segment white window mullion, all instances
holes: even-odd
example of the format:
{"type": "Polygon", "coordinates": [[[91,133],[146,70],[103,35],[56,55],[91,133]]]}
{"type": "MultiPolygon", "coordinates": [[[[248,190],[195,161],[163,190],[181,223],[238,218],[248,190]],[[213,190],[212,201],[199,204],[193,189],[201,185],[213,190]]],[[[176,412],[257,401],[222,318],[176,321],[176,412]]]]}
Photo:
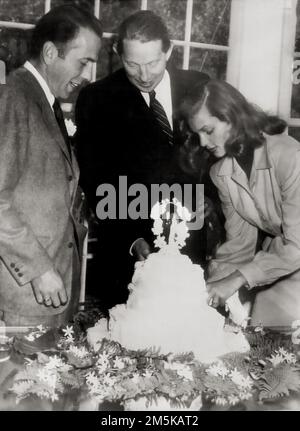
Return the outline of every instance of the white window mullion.
{"type": "Polygon", "coordinates": [[[193,4],[193,0],[187,0],[186,16],[185,25],[185,29],[184,48],[183,65],[183,69],[188,69],[189,67],[190,55],[190,46],[191,36],[192,22],[193,4]]]}
{"type": "Polygon", "coordinates": [[[44,12],[45,14],[49,12],[51,8],[51,0],[45,0],[44,8],[44,12]]]}
{"type": "Polygon", "coordinates": [[[148,8],[148,0],[141,0],[141,10],[147,10],[148,8]]]}
{"type": "Polygon", "coordinates": [[[100,16],[100,0],[94,0],[94,14],[99,20],[100,16]]]}
{"type": "MultiPolygon", "coordinates": [[[[94,0],[94,14],[99,20],[100,16],[100,0],[94,0]]],[[[92,80],[93,82],[96,81],[97,71],[97,65],[95,62],[92,67],[92,80]]]]}
{"type": "Polygon", "coordinates": [[[11,28],[21,29],[25,30],[32,29],[34,26],[34,24],[31,24],[19,22],[1,21],[0,22],[0,27],[11,28]]]}

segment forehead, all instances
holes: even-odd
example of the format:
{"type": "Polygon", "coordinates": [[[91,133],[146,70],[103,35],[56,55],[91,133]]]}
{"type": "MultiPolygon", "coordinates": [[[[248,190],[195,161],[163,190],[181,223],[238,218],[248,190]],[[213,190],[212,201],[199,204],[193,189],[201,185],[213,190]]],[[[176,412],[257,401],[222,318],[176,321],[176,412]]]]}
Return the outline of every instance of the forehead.
{"type": "Polygon", "coordinates": [[[210,113],[207,108],[206,105],[202,105],[200,109],[195,112],[190,118],[190,122],[189,120],[191,126],[197,129],[199,129],[205,125],[210,124],[214,118],[210,113]]]}
{"type": "Polygon", "coordinates": [[[75,38],[68,42],[65,49],[67,54],[72,53],[71,54],[90,58],[96,61],[99,50],[101,46],[101,40],[97,34],[91,30],[87,28],[80,28],[79,32],[76,34],[75,38]]]}
{"type": "Polygon", "coordinates": [[[139,40],[135,40],[123,39],[123,52],[122,56],[128,61],[132,61],[138,64],[145,64],[150,62],[158,58],[163,54],[162,45],[162,40],[154,40],[146,42],[142,42],[139,40]]]}

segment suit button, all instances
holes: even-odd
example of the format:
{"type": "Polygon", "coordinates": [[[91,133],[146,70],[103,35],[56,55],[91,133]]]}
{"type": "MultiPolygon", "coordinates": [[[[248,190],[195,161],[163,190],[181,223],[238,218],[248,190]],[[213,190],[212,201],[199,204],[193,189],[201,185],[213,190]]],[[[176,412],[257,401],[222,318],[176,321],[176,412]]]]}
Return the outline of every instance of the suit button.
{"type": "Polygon", "coordinates": [[[71,242],[68,243],[68,248],[72,248],[73,247],[73,243],[71,242]]]}
{"type": "Polygon", "coordinates": [[[18,273],[18,276],[21,277],[23,276],[23,273],[18,273]]]}
{"type": "Polygon", "coordinates": [[[19,268],[14,268],[15,272],[19,273],[17,272],[19,272],[19,268]]]}
{"type": "Polygon", "coordinates": [[[15,266],[15,263],[11,263],[10,266],[12,268],[16,267],[15,266]]]}
{"type": "Polygon", "coordinates": [[[71,175],[69,175],[68,178],[69,181],[72,181],[73,180],[73,176],[71,175]]]}

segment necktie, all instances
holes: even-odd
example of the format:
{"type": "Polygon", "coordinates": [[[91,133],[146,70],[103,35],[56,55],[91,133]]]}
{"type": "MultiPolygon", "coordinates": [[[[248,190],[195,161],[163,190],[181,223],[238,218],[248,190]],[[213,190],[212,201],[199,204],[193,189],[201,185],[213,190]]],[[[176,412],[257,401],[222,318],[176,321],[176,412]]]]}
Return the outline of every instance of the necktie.
{"type": "Polygon", "coordinates": [[[155,116],[156,119],[160,125],[163,131],[167,136],[168,138],[169,144],[173,145],[173,132],[170,126],[167,116],[163,107],[160,103],[156,98],[156,94],[154,90],[153,90],[149,93],[150,99],[150,108],[155,116]]]}
{"type": "Polygon", "coordinates": [[[56,98],[53,105],[53,110],[58,124],[65,142],[69,152],[69,153],[71,157],[71,150],[70,141],[66,127],[62,110],[61,109],[59,101],[56,98]]]}

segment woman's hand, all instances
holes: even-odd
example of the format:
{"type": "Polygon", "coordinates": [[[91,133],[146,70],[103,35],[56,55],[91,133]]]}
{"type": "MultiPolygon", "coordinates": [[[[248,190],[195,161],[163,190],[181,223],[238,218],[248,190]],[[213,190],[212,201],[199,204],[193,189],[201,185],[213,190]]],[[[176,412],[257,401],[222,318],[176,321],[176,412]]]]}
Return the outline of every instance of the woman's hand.
{"type": "Polygon", "coordinates": [[[224,306],[227,299],[233,295],[241,287],[247,282],[243,275],[238,271],[236,271],[228,276],[220,280],[206,283],[207,288],[208,292],[208,299],[207,301],[209,305],[215,308],[219,306],[224,306]]]}

